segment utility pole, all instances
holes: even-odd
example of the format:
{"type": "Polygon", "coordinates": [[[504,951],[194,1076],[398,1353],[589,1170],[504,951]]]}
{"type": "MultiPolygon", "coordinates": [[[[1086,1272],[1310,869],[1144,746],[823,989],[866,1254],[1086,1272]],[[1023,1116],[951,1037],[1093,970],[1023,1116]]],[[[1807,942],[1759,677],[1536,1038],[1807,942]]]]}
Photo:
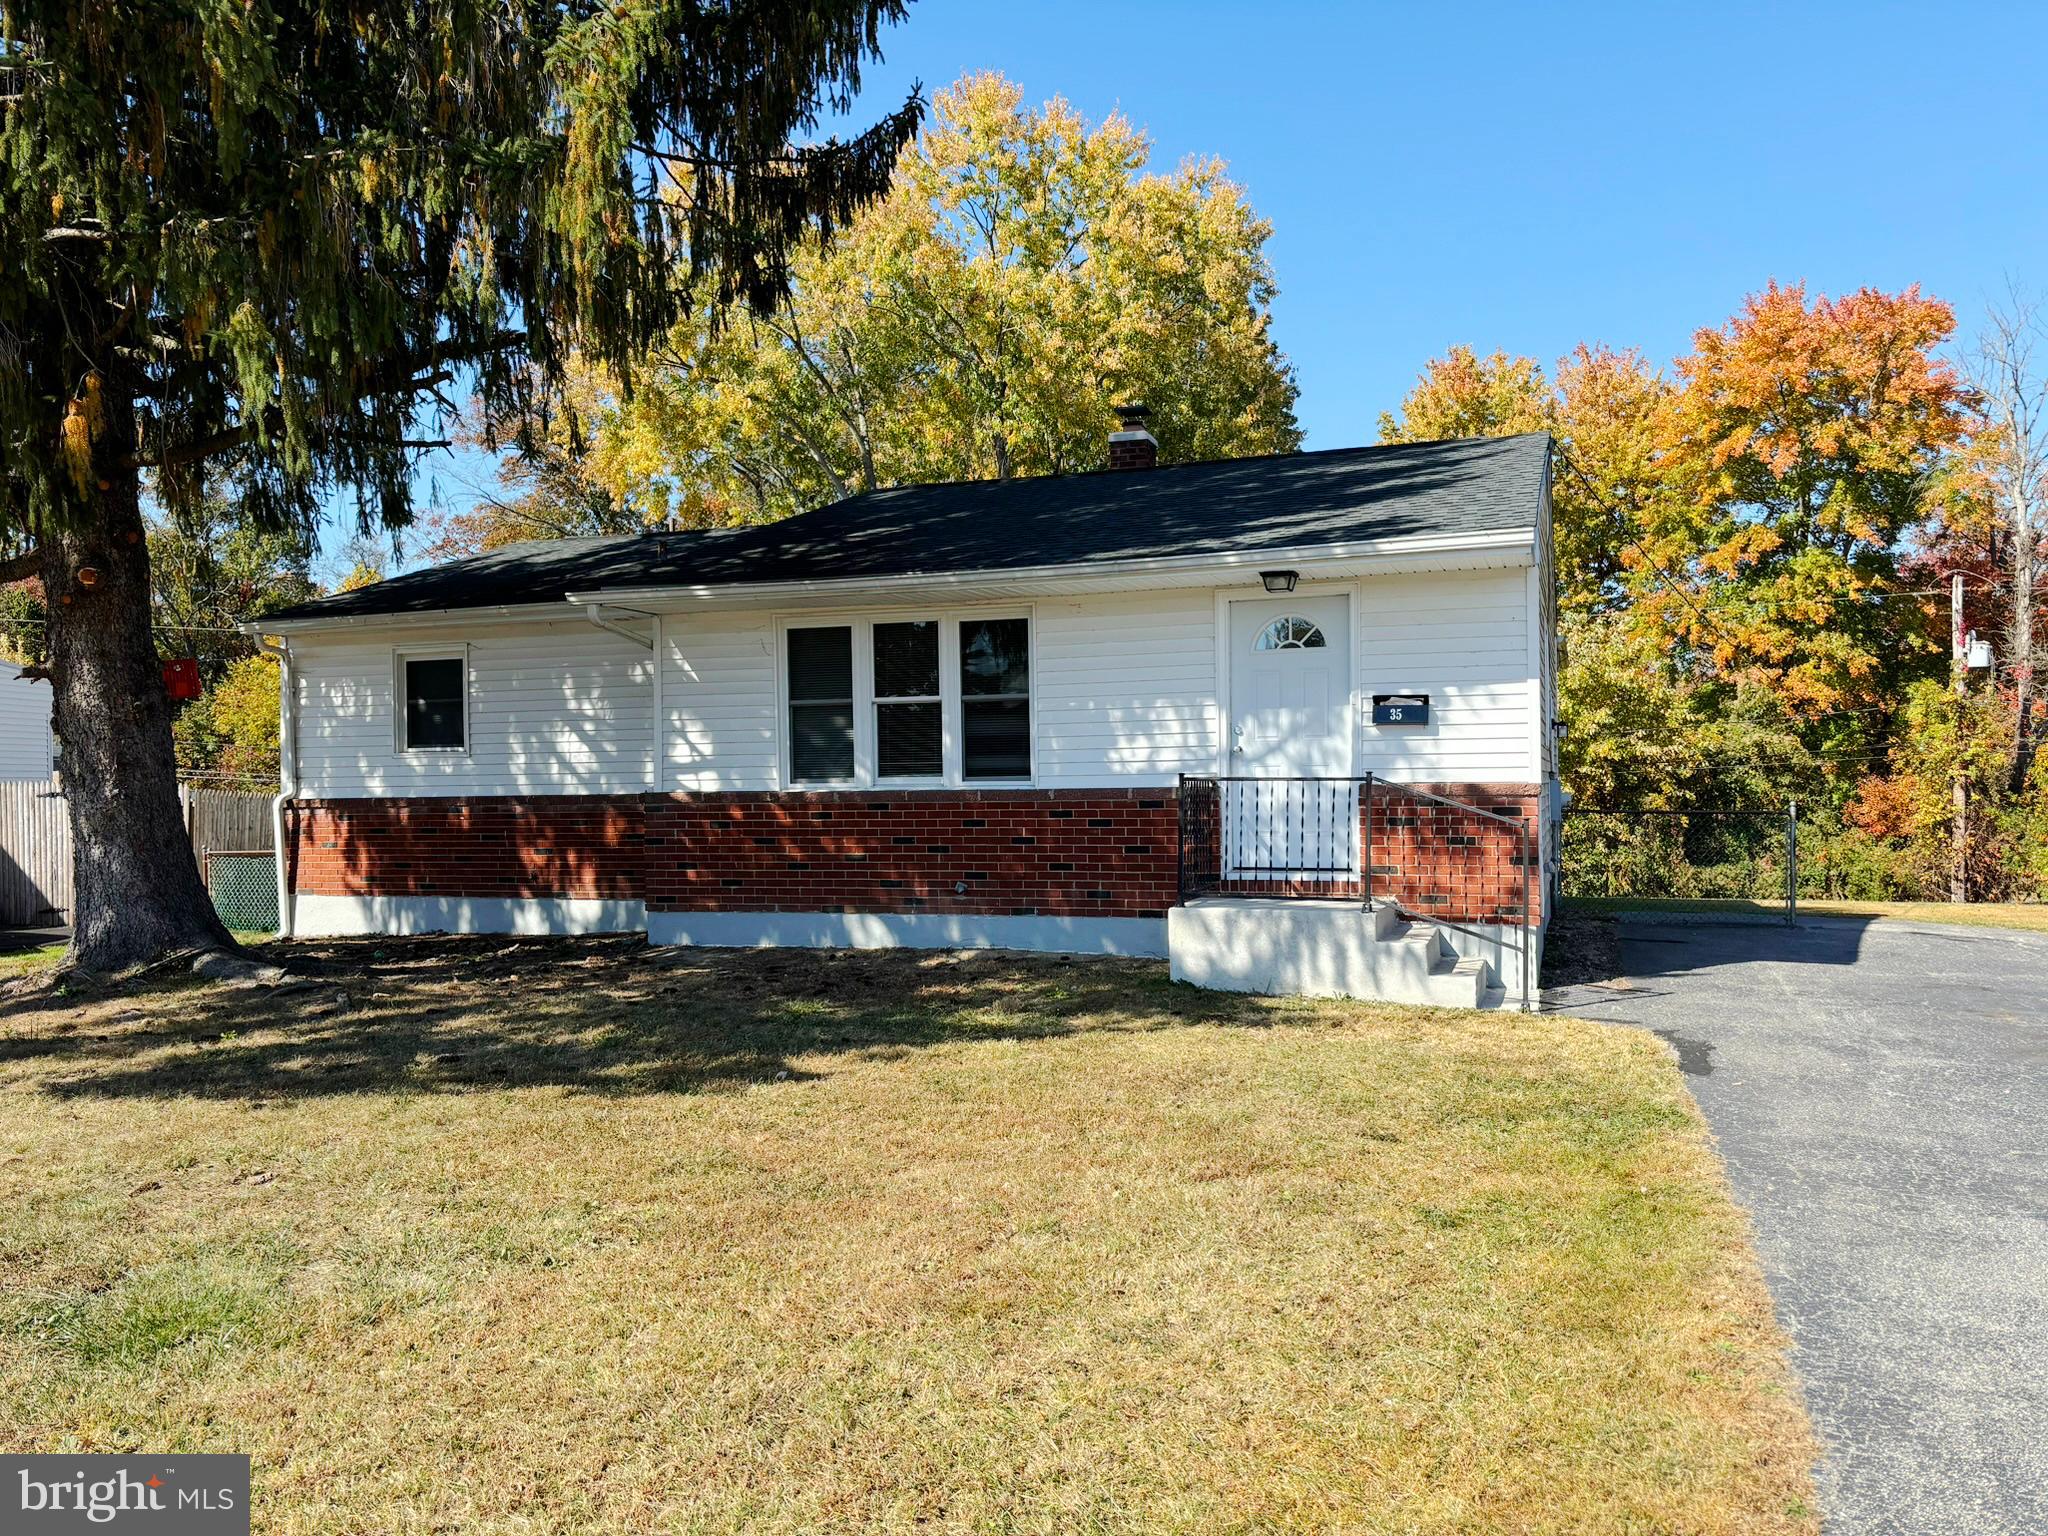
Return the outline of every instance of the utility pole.
{"type": "Polygon", "coordinates": [[[1955,572],[1951,578],[1951,682],[1956,701],[1955,711],[1957,760],[1952,770],[1952,839],[1950,885],[1950,901],[1956,903],[1967,903],[1968,831],[1968,787],[1962,756],[1965,721],[1964,703],[1967,687],[1964,617],[1964,576],[1955,572]]]}

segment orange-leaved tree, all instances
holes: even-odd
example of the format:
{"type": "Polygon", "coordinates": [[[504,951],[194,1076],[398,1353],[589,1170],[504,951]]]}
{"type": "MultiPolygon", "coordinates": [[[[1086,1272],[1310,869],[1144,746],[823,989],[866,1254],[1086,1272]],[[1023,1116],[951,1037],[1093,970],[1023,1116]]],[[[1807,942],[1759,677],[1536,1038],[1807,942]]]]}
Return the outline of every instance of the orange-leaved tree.
{"type": "Polygon", "coordinates": [[[1678,494],[1653,504],[1645,543],[1649,556],[1700,589],[1688,602],[1668,593],[1646,594],[1637,612],[1724,674],[1763,678],[1794,713],[1808,719],[1895,700],[1908,675],[1924,668],[1932,644],[1918,606],[1884,599],[1900,590],[1899,540],[1925,513],[1934,476],[1972,426],[1964,386],[1937,350],[1955,329],[1952,309],[1912,287],[1894,295],[1866,288],[1836,300],[1774,283],[1751,297],[1725,326],[1696,333],[1693,353],[1677,362],[1681,386],[1664,420],[1660,458],[1678,494]]]}
{"type": "Polygon", "coordinates": [[[1558,362],[1553,379],[1536,360],[1497,351],[1485,358],[1463,345],[1430,362],[1396,413],[1383,413],[1378,424],[1381,442],[1403,442],[1548,431],[1556,438],[1563,459],[1553,478],[1554,545],[1560,606],[1565,617],[1610,612],[1627,605],[1630,586],[1647,575],[1640,561],[1631,567],[1624,556],[1639,535],[1649,502],[1669,493],[1669,474],[1658,464],[1659,418],[1671,399],[1672,385],[1635,350],[1583,345],[1558,362]]]}

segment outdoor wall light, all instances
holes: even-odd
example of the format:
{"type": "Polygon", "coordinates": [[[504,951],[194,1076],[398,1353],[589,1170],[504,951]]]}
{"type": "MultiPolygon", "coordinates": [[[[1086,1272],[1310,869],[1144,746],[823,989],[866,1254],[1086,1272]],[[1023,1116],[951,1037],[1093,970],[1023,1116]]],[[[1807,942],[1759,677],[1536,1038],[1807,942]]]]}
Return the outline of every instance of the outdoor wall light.
{"type": "Polygon", "coordinates": [[[1298,572],[1291,570],[1262,571],[1260,574],[1265,590],[1271,593],[1290,593],[1294,591],[1298,580],[1298,572]]]}

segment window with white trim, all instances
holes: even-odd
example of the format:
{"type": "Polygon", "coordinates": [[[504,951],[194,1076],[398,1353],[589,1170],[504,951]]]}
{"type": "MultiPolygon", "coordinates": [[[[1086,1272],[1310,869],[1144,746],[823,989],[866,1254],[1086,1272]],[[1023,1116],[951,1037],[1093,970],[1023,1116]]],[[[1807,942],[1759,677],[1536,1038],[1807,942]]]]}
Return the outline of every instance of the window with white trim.
{"type": "Polygon", "coordinates": [[[891,616],[826,624],[792,623],[783,629],[785,781],[791,785],[958,783],[1030,780],[1032,773],[1029,619],[1025,617],[891,616]]]}
{"type": "Polygon", "coordinates": [[[466,751],[468,674],[466,650],[439,653],[401,652],[394,658],[399,709],[396,725],[397,743],[401,751],[466,751]]]}
{"type": "Polygon", "coordinates": [[[852,626],[791,628],[786,635],[790,774],[798,782],[852,782],[855,771],[853,641],[852,626]]]}
{"type": "Polygon", "coordinates": [[[1017,618],[963,621],[960,626],[960,656],[962,715],[962,779],[1023,779],[1032,775],[1028,620],[1017,618]]]}
{"type": "Polygon", "coordinates": [[[872,642],[876,775],[878,779],[939,778],[943,772],[943,700],[941,692],[940,625],[934,620],[873,623],[871,630],[872,642]]]}

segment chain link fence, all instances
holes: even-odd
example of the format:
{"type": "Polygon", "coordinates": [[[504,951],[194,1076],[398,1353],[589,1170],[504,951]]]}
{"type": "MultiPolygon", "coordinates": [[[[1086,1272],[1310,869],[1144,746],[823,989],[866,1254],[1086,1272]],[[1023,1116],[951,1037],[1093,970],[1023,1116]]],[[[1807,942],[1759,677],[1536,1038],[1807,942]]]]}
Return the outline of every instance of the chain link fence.
{"type": "Polygon", "coordinates": [[[202,854],[202,868],[205,884],[225,925],[233,932],[274,934],[279,923],[275,856],[268,850],[207,850],[202,854]]]}
{"type": "Polygon", "coordinates": [[[1626,915],[1684,914],[1693,920],[1793,922],[1796,910],[1799,844],[1795,807],[1696,811],[1570,812],[1565,819],[1562,838],[1561,895],[1580,908],[1626,915]]]}

